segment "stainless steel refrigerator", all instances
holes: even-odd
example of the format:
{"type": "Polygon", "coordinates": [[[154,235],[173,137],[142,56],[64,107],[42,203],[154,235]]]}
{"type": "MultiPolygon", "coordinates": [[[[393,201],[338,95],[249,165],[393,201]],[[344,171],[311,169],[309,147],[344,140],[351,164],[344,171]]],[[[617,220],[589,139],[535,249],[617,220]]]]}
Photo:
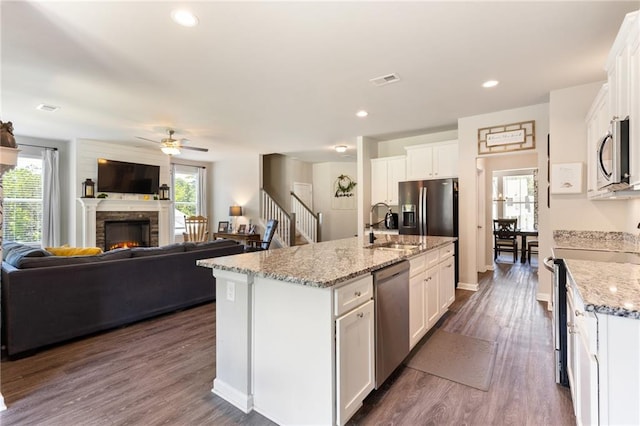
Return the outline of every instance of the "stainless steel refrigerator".
{"type": "MultiPolygon", "coordinates": [[[[458,237],[458,180],[454,178],[446,179],[399,182],[399,207],[400,211],[399,224],[399,233],[410,235],[425,235],[458,237]]],[[[458,251],[458,241],[455,245],[456,255],[456,286],[458,281],[459,260],[458,251]]]]}

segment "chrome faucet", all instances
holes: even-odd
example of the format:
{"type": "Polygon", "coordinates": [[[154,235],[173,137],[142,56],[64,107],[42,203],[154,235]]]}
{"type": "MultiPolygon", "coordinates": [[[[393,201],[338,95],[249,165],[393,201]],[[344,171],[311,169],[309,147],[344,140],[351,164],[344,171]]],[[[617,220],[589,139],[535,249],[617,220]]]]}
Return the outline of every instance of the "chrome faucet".
{"type": "Polygon", "coordinates": [[[376,238],[374,235],[373,228],[373,212],[376,207],[380,206],[384,206],[388,209],[390,209],[389,205],[383,202],[379,202],[371,206],[370,213],[370,222],[369,243],[373,244],[376,238]]]}

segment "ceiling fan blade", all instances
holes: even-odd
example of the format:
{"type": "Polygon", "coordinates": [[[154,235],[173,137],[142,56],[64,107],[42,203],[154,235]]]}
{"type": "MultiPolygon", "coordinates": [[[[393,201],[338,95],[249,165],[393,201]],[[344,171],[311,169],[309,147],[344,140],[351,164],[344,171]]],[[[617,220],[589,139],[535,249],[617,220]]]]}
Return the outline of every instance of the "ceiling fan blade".
{"type": "Polygon", "coordinates": [[[147,141],[152,142],[157,144],[161,142],[155,141],[157,140],[152,140],[147,138],[136,136],[136,138],[147,141]]]}
{"type": "Polygon", "coordinates": [[[203,152],[208,152],[208,150],[207,148],[203,148],[187,146],[180,146],[180,150],[181,149],[191,150],[203,152]]]}

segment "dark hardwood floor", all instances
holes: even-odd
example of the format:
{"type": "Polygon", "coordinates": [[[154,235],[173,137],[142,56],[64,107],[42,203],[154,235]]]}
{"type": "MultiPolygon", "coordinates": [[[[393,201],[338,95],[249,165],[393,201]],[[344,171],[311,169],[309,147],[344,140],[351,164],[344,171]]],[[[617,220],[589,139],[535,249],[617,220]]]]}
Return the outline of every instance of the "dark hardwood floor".
{"type": "MultiPolygon", "coordinates": [[[[210,392],[215,372],[215,304],[208,304],[42,351],[30,357],[15,361],[3,360],[1,366],[1,390],[9,409],[0,414],[0,425],[235,425],[271,425],[270,421],[255,413],[247,415],[210,392]]],[[[472,424],[477,425],[568,425],[575,424],[568,390],[554,384],[550,316],[545,304],[536,301],[537,268],[518,264],[498,263],[495,271],[482,275],[479,292],[457,291],[455,303],[440,325],[444,330],[499,342],[498,353],[490,390],[484,392],[402,366],[381,389],[372,393],[352,420],[351,424],[418,425],[472,424]]]]}

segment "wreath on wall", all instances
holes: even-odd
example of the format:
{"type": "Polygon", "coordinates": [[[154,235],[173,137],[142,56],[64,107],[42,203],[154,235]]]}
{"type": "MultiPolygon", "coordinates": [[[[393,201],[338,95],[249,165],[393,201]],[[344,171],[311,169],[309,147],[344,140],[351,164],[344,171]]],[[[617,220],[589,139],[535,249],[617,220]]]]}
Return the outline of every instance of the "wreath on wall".
{"type": "Polygon", "coordinates": [[[355,197],[354,189],[357,184],[352,178],[347,175],[341,174],[337,178],[334,184],[335,191],[334,196],[335,198],[348,197],[355,197]]]}

